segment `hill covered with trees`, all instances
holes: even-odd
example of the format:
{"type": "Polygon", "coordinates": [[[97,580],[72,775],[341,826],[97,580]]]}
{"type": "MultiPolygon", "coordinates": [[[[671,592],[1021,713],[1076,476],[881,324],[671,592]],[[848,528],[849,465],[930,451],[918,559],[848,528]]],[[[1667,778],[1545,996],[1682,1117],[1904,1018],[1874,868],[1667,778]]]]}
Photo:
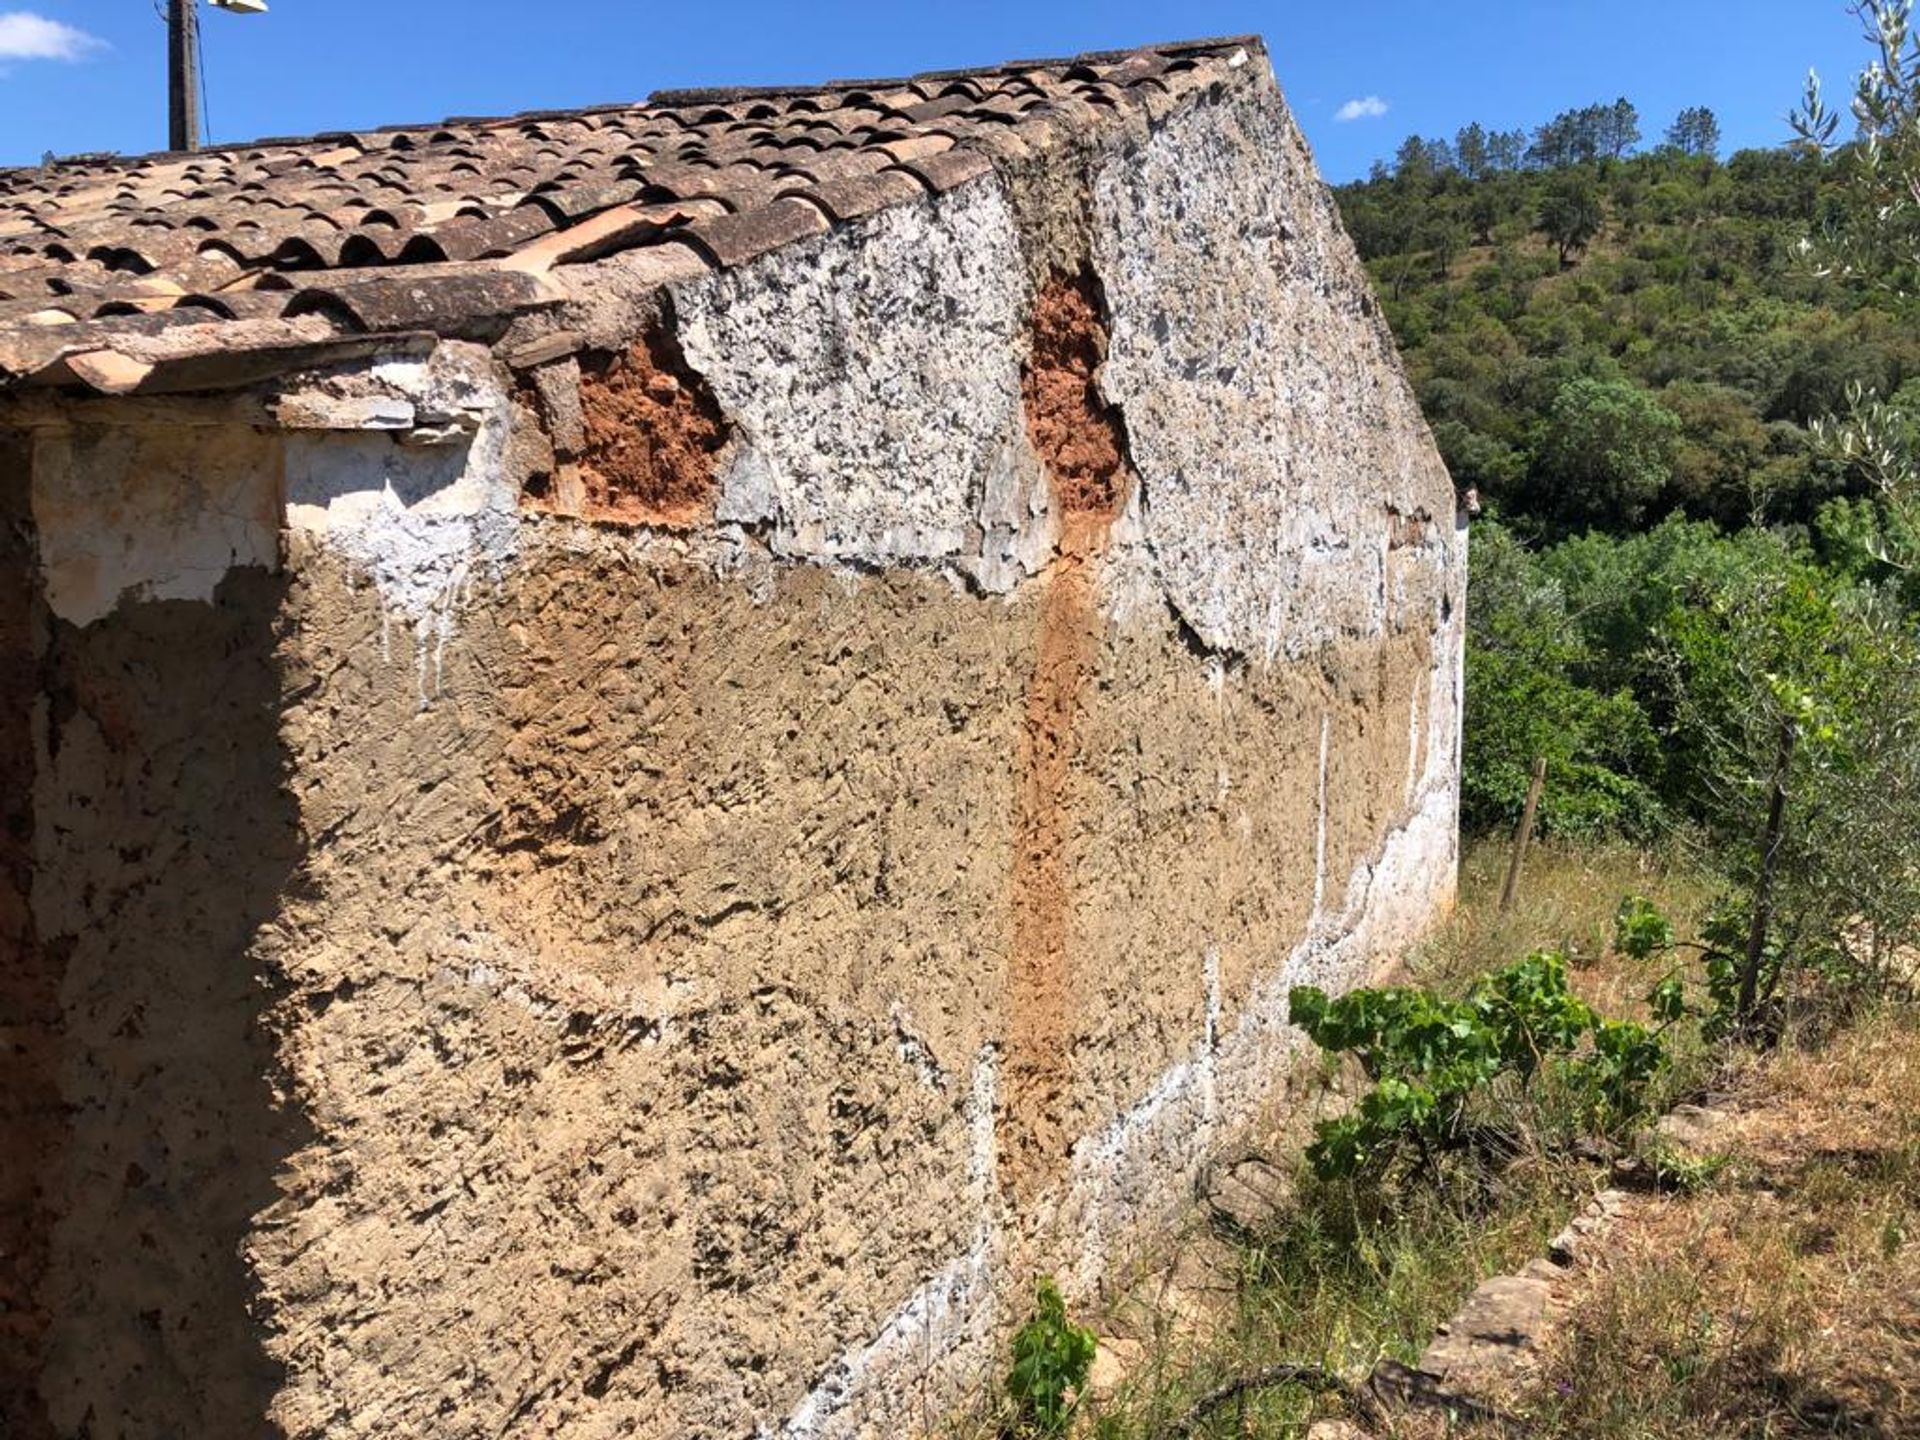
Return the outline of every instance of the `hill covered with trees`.
{"type": "Polygon", "coordinates": [[[1747,150],[1721,159],[1716,118],[1699,106],[1676,115],[1658,144],[1643,147],[1641,116],[1625,99],[1566,111],[1527,133],[1467,125],[1451,141],[1409,136],[1391,166],[1336,192],[1343,216],[1372,272],[1436,437],[1459,485],[1476,487],[1491,510],[1530,538],[1547,539],[1592,528],[1626,534],[1675,512],[1733,528],[1758,521],[1815,525],[1828,501],[1860,492],[1859,480],[1814,444],[1812,422],[1846,409],[1850,385],[1893,397],[1920,373],[1920,331],[1883,297],[1831,279],[1807,254],[1807,238],[1835,221],[1846,201],[1836,170],[1811,147],[1747,150]]]}
{"type": "Polygon", "coordinates": [[[1391,164],[1336,192],[1457,485],[1476,488],[1487,512],[1472,536],[1462,823],[1486,831],[1514,823],[1536,757],[1549,762],[1542,821],[1549,835],[1680,839],[1725,880],[1729,933],[1749,934],[1748,955],[1845,955],[1864,915],[1876,936],[1920,936],[1920,871],[1910,853],[1920,809],[1920,469],[1920,54],[1902,1],[1874,9],[1892,63],[1863,73],[1853,107],[1859,138],[1836,139],[1840,122],[1811,94],[1794,144],[1721,156],[1716,118],[1701,106],[1682,111],[1650,145],[1628,100],[1569,109],[1525,133],[1468,125],[1449,140],[1409,136],[1391,164]]]}

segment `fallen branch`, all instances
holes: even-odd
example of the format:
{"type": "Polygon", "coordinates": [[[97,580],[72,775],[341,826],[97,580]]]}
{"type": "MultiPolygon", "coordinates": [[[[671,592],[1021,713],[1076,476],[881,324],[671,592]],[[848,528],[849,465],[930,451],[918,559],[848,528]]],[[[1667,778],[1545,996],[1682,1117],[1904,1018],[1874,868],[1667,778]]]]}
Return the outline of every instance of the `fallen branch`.
{"type": "Polygon", "coordinates": [[[1168,1440],[1188,1440],[1197,1426],[1221,1407],[1245,1394],[1258,1390],[1285,1385],[1295,1385],[1318,1394],[1338,1394],[1351,1401],[1355,1396],[1354,1388],[1338,1375],[1322,1366],[1309,1364],[1283,1363],[1273,1365],[1223,1384],[1200,1398],[1167,1433],[1168,1440]]]}
{"type": "Polygon", "coordinates": [[[1474,1398],[1445,1389],[1437,1375],[1383,1357],[1358,1393],[1356,1407],[1362,1419],[1384,1424],[1394,1412],[1417,1408],[1442,1412],[1452,1420],[1494,1425],[1502,1434],[1525,1434],[1526,1426],[1522,1421],[1474,1398]]]}

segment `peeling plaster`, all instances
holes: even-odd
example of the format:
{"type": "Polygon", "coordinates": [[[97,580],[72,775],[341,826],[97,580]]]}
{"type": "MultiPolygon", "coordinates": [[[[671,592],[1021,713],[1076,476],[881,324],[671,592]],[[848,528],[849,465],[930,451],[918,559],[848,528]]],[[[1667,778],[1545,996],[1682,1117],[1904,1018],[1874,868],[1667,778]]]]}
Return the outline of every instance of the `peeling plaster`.
{"type": "Polygon", "coordinates": [[[870,564],[960,562],[987,544],[977,568],[988,585],[1002,587],[1052,543],[1030,536],[1044,515],[1044,487],[1023,436],[1019,370],[1028,297],[1012,213],[1000,183],[985,179],[919,204],[895,206],[811,241],[778,250],[748,265],[673,287],[679,339],[689,364],[706,380],[736,433],[738,449],[716,507],[722,519],[768,524],[775,553],[795,559],[870,564]]]}
{"type": "Polygon", "coordinates": [[[519,548],[520,516],[504,462],[512,411],[507,396],[478,347],[441,345],[430,362],[394,361],[375,366],[369,375],[374,384],[412,403],[419,419],[433,428],[397,434],[298,430],[286,438],[286,524],[292,533],[336,551],[372,580],[391,614],[413,628],[422,704],[438,692],[443,649],[453,634],[458,610],[474,580],[497,578],[512,562],[519,548]]]}
{"type": "Polygon", "coordinates": [[[47,602],[53,613],[79,626],[109,614],[123,599],[212,601],[222,580],[236,567],[278,568],[280,455],[272,439],[250,428],[144,429],[82,422],[41,431],[34,445],[33,509],[47,602]]]}
{"type": "Polygon", "coordinates": [[[1424,433],[1387,333],[1366,310],[1366,278],[1269,76],[1174,112],[1143,149],[1113,154],[1095,176],[1094,260],[1111,310],[1111,343],[1101,382],[1108,400],[1125,411],[1133,460],[1144,485],[1143,528],[1165,593],[1188,626],[1210,648],[1266,660],[1302,657],[1337,639],[1380,635],[1388,621],[1376,528],[1383,498],[1404,513],[1451,511],[1451,485],[1424,433]],[[1353,484],[1356,473],[1377,477],[1373,485],[1353,484]]]}

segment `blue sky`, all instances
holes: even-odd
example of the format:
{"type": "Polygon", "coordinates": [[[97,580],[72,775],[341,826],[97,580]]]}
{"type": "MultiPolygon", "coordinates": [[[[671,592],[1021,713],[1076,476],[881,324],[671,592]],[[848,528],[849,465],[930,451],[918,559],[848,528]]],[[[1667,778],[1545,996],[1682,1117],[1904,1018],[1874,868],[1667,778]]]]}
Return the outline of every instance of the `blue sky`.
{"type": "MultiPolygon", "coordinates": [[[[1537,123],[1558,109],[1624,94],[1639,105],[1651,138],[1681,106],[1703,102],[1717,110],[1731,145],[1777,143],[1807,67],[1818,66],[1835,89],[1865,56],[1844,0],[1275,0],[1253,3],[1028,0],[967,3],[723,0],[659,5],[639,0],[274,0],[267,17],[204,13],[211,138],[228,140],[641,98],[658,87],[898,74],[1211,34],[1257,32],[1266,36],[1279,77],[1329,179],[1358,177],[1410,132],[1447,135],[1474,118],[1502,128],[1537,123]],[[1372,113],[1341,121],[1343,107],[1372,113]]],[[[152,0],[0,0],[0,164],[35,163],[45,151],[151,150],[165,141],[164,32],[152,0]]]]}

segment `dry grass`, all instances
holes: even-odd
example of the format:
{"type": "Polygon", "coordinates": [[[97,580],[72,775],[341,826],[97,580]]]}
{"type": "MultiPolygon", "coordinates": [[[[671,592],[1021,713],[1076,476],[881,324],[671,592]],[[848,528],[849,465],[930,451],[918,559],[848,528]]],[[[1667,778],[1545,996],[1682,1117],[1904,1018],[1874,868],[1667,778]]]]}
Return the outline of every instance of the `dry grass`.
{"type": "Polygon", "coordinates": [[[1816,1052],[1785,1053],[1747,1068],[1733,1097],[1741,1115],[1727,1142],[1731,1162],[1707,1192],[1648,1206],[1575,1301],[1539,1400],[1540,1434],[1575,1440],[1705,1440],[1709,1437],[1920,1437],[1920,1049],[1920,1019],[1909,1009],[1870,1016],[1816,1052]]]}
{"type": "Polygon", "coordinates": [[[1565,952],[1587,1000],[1609,1013],[1626,1014],[1666,966],[1636,967],[1621,963],[1610,951],[1615,912],[1626,894],[1643,894],[1663,908],[1680,934],[1694,933],[1712,898],[1713,881],[1685,858],[1655,854],[1624,845],[1578,848],[1554,845],[1537,846],[1529,853],[1513,910],[1502,915],[1497,906],[1511,851],[1505,840],[1477,840],[1465,845],[1460,864],[1460,901],[1454,915],[1410,964],[1413,979],[1438,988],[1454,988],[1539,948],[1559,948],[1565,952]]]}
{"type": "MultiPolygon", "coordinates": [[[[1214,1255],[1225,1285],[1212,1324],[1174,1323],[1150,1335],[1122,1384],[1090,1406],[1079,1433],[1103,1440],[1147,1440],[1166,1435],[1197,1398],[1226,1382],[1283,1361],[1319,1365],[1357,1383],[1383,1356],[1411,1363],[1481,1278],[1517,1268],[1539,1252],[1587,1195],[1594,1176],[1579,1166],[1538,1161],[1517,1166],[1490,1191],[1414,1189],[1390,1207],[1338,1185],[1318,1186],[1307,1180],[1299,1205],[1260,1234],[1214,1255]]],[[[1342,1406],[1292,1387],[1250,1393],[1193,1431],[1198,1437],[1296,1437],[1316,1415],[1340,1415],[1342,1406]]]]}

